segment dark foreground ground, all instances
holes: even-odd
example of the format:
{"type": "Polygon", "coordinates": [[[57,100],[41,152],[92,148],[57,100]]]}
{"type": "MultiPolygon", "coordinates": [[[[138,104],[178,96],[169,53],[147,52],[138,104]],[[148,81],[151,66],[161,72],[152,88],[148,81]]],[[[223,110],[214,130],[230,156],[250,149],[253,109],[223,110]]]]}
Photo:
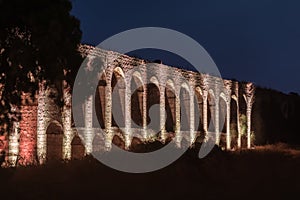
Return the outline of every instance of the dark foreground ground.
{"type": "Polygon", "coordinates": [[[0,169],[1,190],[0,199],[121,199],[240,199],[300,199],[300,155],[298,150],[287,149],[285,145],[278,145],[276,146],[269,146],[249,151],[231,152],[221,152],[216,150],[203,159],[197,159],[197,149],[190,149],[181,158],[171,165],[161,170],[155,172],[143,174],[131,174],[119,172],[109,168],[103,165],[91,157],[88,157],[83,160],[72,161],[68,163],[53,163],[43,166],[22,167],[15,169],[0,169]]]}

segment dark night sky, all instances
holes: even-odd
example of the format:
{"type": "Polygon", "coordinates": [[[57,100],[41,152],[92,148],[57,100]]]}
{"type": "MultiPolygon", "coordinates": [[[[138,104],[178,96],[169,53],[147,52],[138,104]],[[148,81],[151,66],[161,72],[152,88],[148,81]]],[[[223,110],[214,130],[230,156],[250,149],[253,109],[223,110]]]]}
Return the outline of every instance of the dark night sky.
{"type": "MultiPolygon", "coordinates": [[[[152,26],[170,28],[181,32],[193,38],[204,47],[215,61],[223,77],[228,78],[234,78],[238,80],[252,81],[258,85],[279,90],[287,93],[292,91],[300,93],[300,14],[300,1],[295,0],[217,0],[179,1],[175,0],[169,1],[143,1],[131,0],[117,1],[113,0],[95,1],[72,0],[73,4],[72,14],[76,16],[81,22],[81,28],[83,32],[82,42],[96,45],[109,37],[122,31],[134,28],[152,26]]],[[[178,66],[182,64],[173,56],[148,51],[140,53],[143,58],[153,59],[153,55],[167,64],[178,66]]]]}

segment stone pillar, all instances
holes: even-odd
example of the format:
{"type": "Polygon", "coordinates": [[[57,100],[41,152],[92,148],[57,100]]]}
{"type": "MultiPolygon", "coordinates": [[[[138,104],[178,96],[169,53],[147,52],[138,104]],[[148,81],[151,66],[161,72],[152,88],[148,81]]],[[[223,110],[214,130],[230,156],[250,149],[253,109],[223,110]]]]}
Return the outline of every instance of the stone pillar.
{"type": "Polygon", "coordinates": [[[215,96],[215,128],[216,140],[216,144],[219,145],[220,141],[220,136],[219,121],[219,96],[217,93],[215,96]]]}
{"type": "Polygon", "coordinates": [[[112,137],[113,137],[111,128],[112,126],[112,94],[111,81],[109,80],[107,80],[107,85],[105,88],[105,119],[104,117],[105,125],[105,148],[106,150],[110,150],[112,146],[112,137]]]}
{"type": "Polygon", "coordinates": [[[241,138],[240,125],[240,121],[239,117],[240,119],[239,106],[239,86],[238,82],[235,82],[234,85],[235,89],[235,93],[236,94],[232,95],[232,97],[235,101],[236,102],[236,106],[237,112],[236,111],[237,123],[237,131],[238,133],[237,146],[240,150],[241,146],[241,138]]]}
{"type": "Polygon", "coordinates": [[[180,125],[180,98],[179,94],[177,95],[175,95],[175,133],[176,141],[176,145],[179,149],[181,147],[181,143],[182,137],[180,125]]]}
{"type": "Polygon", "coordinates": [[[71,144],[73,136],[73,131],[71,127],[71,119],[72,115],[71,110],[71,95],[70,91],[71,91],[70,87],[65,80],[64,82],[63,80],[63,97],[64,103],[63,107],[62,120],[64,136],[63,139],[63,151],[62,153],[63,159],[68,160],[72,159],[71,158],[71,144]]]}
{"type": "Polygon", "coordinates": [[[240,123],[240,117],[239,108],[239,104],[237,100],[236,104],[237,102],[237,123],[238,137],[238,141],[237,142],[238,148],[241,148],[241,138],[240,123]]]}
{"type": "Polygon", "coordinates": [[[247,117],[247,148],[251,148],[251,114],[252,106],[248,106],[247,104],[247,109],[246,113],[247,117]]]}
{"type": "Polygon", "coordinates": [[[254,83],[247,83],[245,87],[245,91],[244,98],[246,102],[247,108],[246,107],[247,124],[247,148],[251,148],[251,118],[252,106],[254,102],[254,96],[255,88],[253,84],[254,83]]]}
{"type": "Polygon", "coordinates": [[[232,90],[231,92],[232,85],[232,81],[228,80],[224,80],[224,84],[225,88],[224,89],[224,93],[221,93],[221,95],[223,98],[226,104],[226,149],[229,150],[231,149],[231,139],[230,126],[230,122],[231,98],[232,90]]]}
{"type": "Polygon", "coordinates": [[[85,100],[84,111],[84,116],[85,126],[84,133],[84,137],[85,153],[87,154],[91,154],[93,149],[93,140],[94,136],[93,131],[93,106],[93,95],[91,95],[85,100]]]}
{"type": "Polygon", "coordinates": [[[131,143],[132,136],[131,131],[131,92],[130,81],[126,81],[125,94],[125,104],[124,109],[125,109],[124,113],[125,119],[125,132],[124,130],[125,138],[125,148],[128,149],[130,147],[131,143]]]}
{"type": "Polygon", "coordinates": [[[194,89],[191,88],[190,95],[190,103],[189,101],[190,107],[190,111],[189,115],[190,113],[189,119],[190,117],[190,145],[192,145],[194,143],[196,138],[195,133],[195,119],[194,108],[195,110],[194,101],[194,89]]]}
{"type": "Polygon", "coordinates": [[[200,81],[201,85],[202,94],[203,102],[203,112],[202,110],[203,118],[203,124],[204,138],[203,138],[205,143],[209,139],[208,132],[208,98],[209,82],[209,75],[207,74],[203,74],[201,77],[200,81]]]}
{"type": "Polygon", "coordinates": [[[12,133],[9,134],[8,151],[8,161],[9,165],[13,167],[17,165],[18,158],[19,154],[19,122],[14,122],[13,125],[12,133]]]}
{"type": "Polygon", "coordinates": [[[208,114],[208,104],[207,106],[208,92],[205,90],[203,90],[203,128],[205,136],[206,140],[207,139],[208,123],[207,114],[208,116],[207,112],[208,114]]]}
{"type": "MultiPolygon", "coordinates": [[[[100,94],[99,96],[100,100],[101,108],[102,114],[101,112],[102,116],[103,121],[105,118],[105,95],[106,97],[105,88],[107,86],[102,86],[102,85],[98,87],[99,94],[100,94]]],[[[102,124],[104,127],[105,129],[105,122],[103,122],[103,124],[102,124]]],[[[101,123],[100,124],[101,126],[101,123]]]]}
{"type": "Polygon", "coordinates": [[[45,98],[46,100],[45,82],[41,82],[39,85],[38,101],[37,120],[37,156],[40,164],[41,164],[45,163],[46,159],[46,149],[47,151],[46,144],[46,128],[48,121],[47,123],[46,117],[47,113],[46,112],[46,105],[45,98]]]}
{"type": "Polygon", "coordinates": [[[147,85],[143,86],[143,98],[142,113],[142,119],[143,121],[142,120],[143,128],[143,139],[147,139],[148,135],[147,134],[147,86],[145,86],[147,85]]]}
{"type": "Polygon", "coordinates": [[[166,119],[165,112],[165,86],[162,86],[161,84],[160,89],[160,124],[161,138],[163,142],[166,140],[166,136],[165,123],[166,119]]]}
{"type": "MultiPolygon", "coordinates": [[[[125,82],[123,85],[121,79],[118,79],[118,82],[115,88],[114,87],[113,95],[116,92],[118,92],[120,99],[120,103],[122,115],[116,111],[114,107],[112,107],[114,119],[117,124],[119,127],[120,128],[125,128],[125,112],[126,108],[125,105],[126,87],[125,82]],[[122,120],[124,120],[124,124],[122,124],[122,120]]],[[[115,98],[114,95],[113,98],[115,98]]],[[[113,102],[113,99],[112,100],[113,102]]]]}
{"type": "Polygon", "coordinates": [[[218,78],[215,78],[214,82],[214,86],[215,90],[214,91],[214,95],[213,95],[215,99],[215,128],[216,140],[216,144],[219,145],[220,143],[220,129],[219,125],[220,127],[219,117],[220,113],[219,115],[220,110],[219,112],[220,96],[220,88],[221,90],[220,85],[221,85],[220,81],[223,81],[218,78]]]}
{"type": "MultiPolygon", "coordinates": [[[[141,127],[143,123],[142,119],[143,121],[143,99],[144,91],[140,91],[139,89],[136,89],[136,91],[138,98],[138,107],[140,112],[139,113],[141,117],[141,127]]],[[[132,92],[131,95],[134,93],[131,91],[132,92]]],[[[140,123],[138,122],[137,122],[138,124],[140,123]]]]}
{"type": "Polygon", "coordinates": [[[231,142],[230,127],[230,97],[228,97],[226,104],[226,117],[227,115],[226,120],[226,149],[229,150],[231,149],[231,142]]]}

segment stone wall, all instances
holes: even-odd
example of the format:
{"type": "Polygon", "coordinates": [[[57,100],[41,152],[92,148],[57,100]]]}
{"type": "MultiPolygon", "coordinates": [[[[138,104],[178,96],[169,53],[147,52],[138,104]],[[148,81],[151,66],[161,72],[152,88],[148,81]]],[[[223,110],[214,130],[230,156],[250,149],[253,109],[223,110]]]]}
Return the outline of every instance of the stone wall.
{"type": "MultiPolygon", "coordinates": [[[[167,131],[174,131],[179,144],[183,137],[192,144],[201,131],[204,138],[210,135],[216,138],[216,144],[220,145],[225,143],[225,148],[231,149],[233,144],[237,144],[238,149],[242,147],[241,142],[240,128],[237,128],[238,136],[236,137],[238,141],[232,142],[231,127],[231,102],[236,103],[235,116],[239,118],[240,107],[239,106],[240,102],[245,102],[245,115],[247,115],[247,148],[251,148],[251,111],[254,100],[254,87],[252,83],[240,83],[236,81],[226,80],[216,77],[159,64],[149,63],[146,61],[130,57],[119,53],[96,48],[86,45],[82,45],[79,50],[86,59],[87,69],[95,69],[97,64],[101,63],[106,67],[104,72],[105,76],[102,76],[102,84],[99,88],[102,92],[98,96],[105,96],[105,103],[101,103],[102,117],[104,121],[106,133],[106,143],[109,147],[115,133],[111,130],[117,126],[122,128],[126,147],[130,146],[133,135],[132,128],[136,128],[134,124],[139,124],[139,128],[146,128],[149,122],[149,108],[156,102],[160,108],[156,120],[159,120],[157,128],[159,132],[159,138],[164,141],[168,136],[167,131]],[[114,110],[121,114],[125,124],[121,123],[116,123],[114,110]],[[152,89],[149,90],[149,86],[145,87],[145,85],[150,83],[156,87],[158,94],[154,94],[152,89]],[[115,87],[117,79],[122,86],[115,87]],[[136,84],[140,83],[139,88],[131,88],[136,84]],[[185,126],[181,126],[182,120],[186,121],[185,126]],[[182,90],[185,90],[184,96],[180,94],[182,90]],[[225,142],[220,143],[220,140],[225,140],[225,142]],[[157,66],[151,69],[151,65],[157,66]],[[180,113],[181,109],[185,113],[180,113]],[[133,92],[133,96],[129,95],[133,92]]],[[[142,137],[147,138],[147,133],[142,137]]]]}
{"type": "Polygon", "coordinates": [[[56,85],[48,86],[43,82],[40,83],[38,94],[34,102],[24,103],[21,109],[22,117],[21,121],[16,123],[13,130],[8,139],[9,163],[24,165],[36,163],[45,163],[52,147],[54,151],[58,152],[59,158],[67,160],[89,154],[96,149],[109,150],[113,141],[118,138],[119,146],[129,149],[136,135],[140,136],[141,141],[146,141],[151,138],[149,133],[155,132],[158,139],[163,142],[170,137],[174,137],[179,148],[184,139],[190,146],[201,135],[202,141],[215,137],[216,144],[222,145],[229,150],[235,142],[238,148],[242,148],[240,131],[238,127],[236,141],[231,141],[232,137],[230,128],[231,116],[239,118],[240,102],[243,101],[247,118],[247,148],[251,148],[251,112],[254,99],[254,85],[250,83],[240,83],[233,81],[168,66],[156,63],[151,63],[114,52],[99,49],[85,45],[81,45],[79,50],[83,57],[87,58],[86,64],[89,69],[94,69],[101,61],[106,67],[104,74],[99,79],[96,95],[90,94],[76,108],[80,114],[82,122],[74,128],[72,119],[71,106],[71,89],[65,81],[56,85]],[[48,131],[49,124],[55,124],[60,127],[63,133],[59,135],[59,139],[48,131]],[[158,108],[153,119],[149,119],[149,108],[157,103],[158,108]],[[157,121],[156,126],[149,129],[150,120],[157,121]],[[117,123],[116,113],[120,115],[122,123],[117,123]],[[100,135],[100,127],[104,128],[105,135],[100,135]],[[230,109],[233,101],[236,109],[230,109]],[[51,142],[59,141],[59,144],[47,144],[51,142]],[[98,113],[93,113],[94,105],[98,113]],[[63,98],[63,105],[58,104],[63,98]],[[96,124],[99,118],[100,126],[96,124]],[[113,102],[117,102],[117,108],[113,102]],[[181,123],[185,120],[185,126],[181,123]]]}
{"type": "Polygon", "coordinates": [[[25,165],[32,164],[36,162],[36,146],[37,126],[37,105],[30,105],[28,106],[21,106],[21,117],[22,117],[19,124],[20,131],[19,148],[19,152],[20,158],[19,162],[21,165],[25,165]]]}

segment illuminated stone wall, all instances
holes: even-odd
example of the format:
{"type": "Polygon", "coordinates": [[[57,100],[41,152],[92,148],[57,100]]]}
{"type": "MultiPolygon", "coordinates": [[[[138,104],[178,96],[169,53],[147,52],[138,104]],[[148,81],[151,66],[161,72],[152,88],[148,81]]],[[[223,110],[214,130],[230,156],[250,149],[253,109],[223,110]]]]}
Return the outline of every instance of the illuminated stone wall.
{"type": "MultiPolygon", "coordinates": [[[[101,86],[101,91],[105,90],[105,95],[104,116],[106,131],[105,145],[109,150],[115,132],[113,132],[112,115],[113,106],[112,101],[112,78],[115,73],[121,74],[125,87],[126,95],[120,96],[122,104],[126,109],[121,111],[124,113],[125,126],[123,130],[124,141],[127,149],[131,144],[134,132],[131,123],[131,106],[139,107],[141,109],[142,125],[140,128],[146,130],[147,124],[147,98],[159,99],[159,105],[160,109],[159,118],[159,128],[160,130],[159,139],[164,142],[168,136],[166,127],[174,126],[175,137],[177,144],[180,148],[182,139],[185,138],[191,145],[201,133],[206,140],[214,134],[218,146],[222,138],[225,138],[225,144],[224,148],[231,149],[232,138],[230,131],[231,101],[235,102],[237,109],[236,115],[239,119],[239,101],[245,101],[247,108],[247,148],[251,148],[251,113],[255,89],[252,83],[239,83],[235,81],[225,80],[207,75],[171,67],[160,64],[156,71],[147,70],[145,61],[114,52],[95,48],[87,45],[81,45],[79,50],[85,58],[87,55],[90,61],[96,58],[100,58],[106,66],[105,75],[106,86],[101,86]],[[138,78],[142,85],[150,80],[159,90],[159,96],[148,96],[147,87],[143,87],[140,93],[138,100],[131,102],[130,93],[133,93],[131,83],[131,78],[138,78]],[[180,117],[180,106],[184,106],[184,110],[188,111],[187,117],[189,126],[187,131],[181,130],[180,117]],[[195,94],[201,98],[201,113],[197,113],[194,109],[195,94]],[[167,119],[167,123],[173,123],[167,125],[164,120],[167,118],[165,110],[171,109],[172,119],[167,119]],[[201,118],[203,132],[199,133],[196,129],[200,120],[196,119],[195,117],[201,118]],[[184,99],[180,99],[180,91],[184,88],[189,93],[184,99]],[[221,111],[225,110],[224,126],[220,120],[220,115],[221,111]],[[170,96],[170,92],[164,88],[170,88],[170,84],[174,95],[174,103],[170,96]],[[208,130],[209,124],[213,124],[214,130],[208,130]],[[225,102],[222,108],[220,102],[221,100],[225,102]],[[183,76],[185,80],[181,80],[179,74],[183,76]],[[218,87],[224,84],[224,88],[218,87]],[[238,93],[242,92],[242,98],[238,93]],[[225,133],[223,127],[226,127],[225,133]],[[242,87],[242,91],[238,90],[242,87]]],[[[237,120],[238,141],[236,141],[238,148],[241,148],[241,137],[239,120],[237,120]]],[[[147,139],[147,133],[145,130],[142,138],[147,139]]]]}
{"type": "Polygon", "coordinates": [[[65,82],[67,81],[63,81],[63,99],[64,103],[63,107],[62,120],[63,130],[64,134],[63,139],[63,147],[62,151],[63,159],[64,159],[68,160],[71,159],[71,151],[72,147],[71,145],[74,134],[72,127],[72,121],[71,102],[71,90],[70,86],[65,82]]]}
{"type": "MultiPolygon", "coordinates": [[[[37,117],[37,156],[39,163],[45,163],[45,162],[47,158],[47,134],[46,132],[48,127],[51,123],[55,123],[61,125],[59,126],[63,127],[62,122],[62,114],[61,109],[57,104],[56,102],[58,93],[57,89],[54,87],[47,87],[46,89],[45,83],[41,83],[39,89],[39,91],[37,100],[38,104],[37,117]]],[[[63,148],[61,146],[61,152],[63,148]]]]}
{"type": "Polygon", "coordinates": [[[37,156],[40,163],[44,163],[47,159],[47,130],[48,126],[52,123],[58,124],[63,130],[63,138],[62,145],[59,150],[62,152],[62,159],[71,159],[71,145],[73,138],[75,135],[74,131],[72,127],[71,99],[71,90],[68,84],[63,80],[62,87],[63,106],[61,109],[56,103],[58,91],[55,87],[51,87],[45,88],[45,84],[40,84],[40,88],[38,97],[37,126],[38,127],[37,134],[37,156]]]}
{"type": "Polygon", "coordinates": [[[19,164],[23,165],[34,164],[36,161],[36,147],[37,125],[37,105],[32,105],[28,106],[21,106],[21,115],[22,117],[19,123],[20,132],[19,147],[19,153],[20,157],[19,164]]]}
{"type": "Polygon", "coordinates": [[[53,85],[46,88],[45,83],[40,83],[39,90],[36,100],[30,101],[24,101],[30,99],[23,96],[23,101],[20,110],[22,116],[20,121],[14,124],[13,131],[9,136],[8,161],[9,165],[26,165],[38,163],[45,163],[47,159],[47,130],[50,124],[57,124],[58,127],[62,127],[63,131],[63,140],[62,145],[57,147],[58,149],[53,149],[53,151],[61,151],[62,156],[61,159],[71,159],[71,143],[74,136],[74,131],[71,126],[71,97],[70,88],[64,84],[62,89],[63,93],[64,105],[62,110],[56,103],[58,92],[53,85]]]}
{"type": "MultiPolygon", "coordinates": [[[[130,148],[133,138],[138,136],[143,142],[152,139],[149,134],[155,130],[147,130],[149,102],[158,102],[158,125],[159,133],[157,139],[163,142],[170,137],[174,137],[178,147],[181,147],[184,140],[190,145],[194,143],[198,137],[207,140],[211,137],[215,137],[217,145],[221,145],[224,137],[225,149],[232,150],[232,141],[230,125],[231,107],[233,101],[236,105],[236,114],[238,120],[240,112],[240,102],[243,101],[246,106],[247,126],[247,148],[251,148],[251,112],[254,101],[255,86],[251,83],[239,83],[235,81],[225,80],[207,75],[159,64],[158,70],[148,70],[146,61],[134,58],[114,52],[95,48],[91,46],[81,45],[79,50],[83,57],[88,57],[88,65],[92,64],[94,59],[99,59],[106,65],[105,76],[101,77],[101,83],[98,88],[100,101],[95,100],[95,95],[89,96],[81,107],[83,119],[82,127],[72,127],[71,99],[71,89],[64,80],[59,91],[56,87],[50,86],[46,87],[44,82],[40,83],[38,94],[35,101],[30,103],[24,103],[21,108],[22,120],[15,123],[12,131],[8,138],[8,162],[12,165],[27,165],[37,162],[42,164],[47,161],[47,146],[47,130],[49,125],[53,123],[62,128],[63,132],[62,146],[60,147],[61,159],[67,160],[72,159],[72,155],[77,155],[71,150],[80,148],[72,148],[72,144],[80,145],[78,131],[86,132],[83,144],[85,150],[84,154],[90,154],[93,150],[93,144],[103,144],[103,149],[110,150],[115,134],[123,140],[125,149],[130,148]],[[113,109],[113,89],[116,89],[120,104],[120,113],[122,113],[124,123],[123,127],[116,127],[112,113],[113,109]],[[94,125],[95,116],[101,116],[101,125],[105,130],[105,137],[99,137],[99,128],[94,125]],[[132,82],[139,86],[136,99],[132,100],[131,93],[135,92],[133,88],[132,82]],[[93,107],[96,103],[100,104],[101,115],[93,113],[93,107]],[[63,105],[59,107],[56,101],[61,88],[63,105]],[[135,113],[135,121],[139,121],[139,128],[132,124],[132,112],[135,113]],[[157,88],[157,92],[148,91],[152,88],[144,85],[150,83],[157,88]],[[225,116],[225,126],[221,125],[220,117],[222,111],[225,116]],[[184,113],[188,125],[184,128],[181,121],[184,113]],[[113,87],[115,79],[122,84],[117,87],[113,87]],[[104,141],[98,142],[93,138],[97,137],[104,141]],[[213,124],[213,130],[208,128],[213,124]],[[181,114],[181,109],[186,112],[181,114]],[[224,88],[218,87],[224,84],[224,88]],[[222,100],[225,104],[219,104],[222,100]]],[[[239,119],[237,122],[237,147],[242,148],[239,119]]]]}
{"type": "Polygon", "coordinates": [[[12,166],[16,166],[17,160],[18,160],[19,150],[19,122],[14,122],[13,125],[12,131],[9,135],[8,144],[8,165],[12,166]]]}

